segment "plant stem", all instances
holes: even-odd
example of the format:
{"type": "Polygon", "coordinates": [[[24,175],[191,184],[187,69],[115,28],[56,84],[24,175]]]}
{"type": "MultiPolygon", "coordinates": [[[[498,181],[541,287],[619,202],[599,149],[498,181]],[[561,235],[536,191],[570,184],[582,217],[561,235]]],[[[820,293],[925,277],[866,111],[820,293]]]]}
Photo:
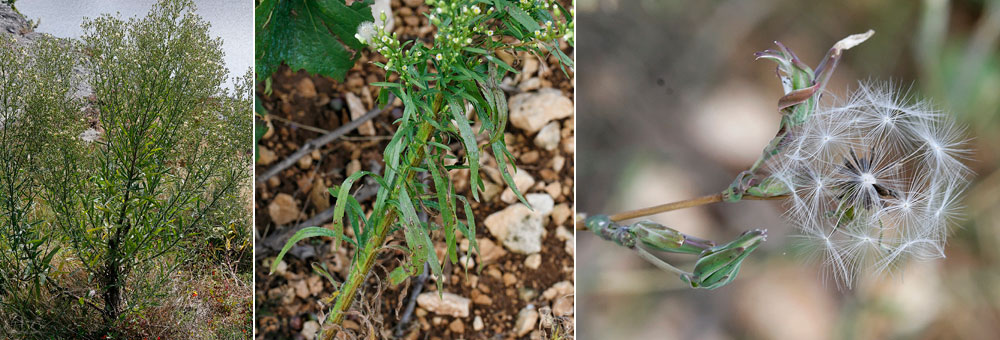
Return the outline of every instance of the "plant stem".
{"type": "MultiPolygon", "coordinates": [[[[722,202],[723,198],[722,192],[716,194],[703,196],[691,199],[667,203],[650,207],[627,211],[615,214],[609,216],[611,220],[615,222],[647,216],[664,212],[681,209],[694,207],[714,203],[722,202]]],[[[744,196],[743,200],[780,200],[789,197],[788,195],[781,195],[777,196],[764,197],[754,196],[744,196]]]]}
{"type": "MultiPolygon", "coordinates": [[[[707,195],[690,199],[662,204],[654,206],[617,213],[609,216],[612,222],[616,222],[643,217],[660,213],[676,210],[700,206],[715,203],[723,202],[723,196],[721,192],[716,194],[707,195]]],[[[747,195],[742,198],[744,200],[779,200],[788,198],[790,195],[781,195],[765,197],[759,196],[751,196],[747,195]]],[[[585,229],[583,222],[582,220],[577,222],[577,229],[585,229]]]]}
{"type": "MultiPolygon", "coordinates": [[[[327,318],[329,324],[340,325],[353,302],[358,288],[366,279],[377,257],[377,253],[382,247],[388,235],[392,225],[396,222],[398,212],[390,205],[386,205],[388,210],[376,226],[372,238],[366,242],[363,249],[356,250],[357,258],[340,289],[336,301],[327,318]]],[[[408,167],[403,168],[397,179],[402,179],[391,188],[391,199],[398,198],[399,190],[405,190],[405,184],[412,181],[417,172],[411,170],[425,160],[424,148],[418,148],[408,167]]],[[[420,124],[414,143],[425,144],[434,130],[434,127],[427,119],[420,124]]],[[[443,101],[443,95],[439,93],[435,99],[433,113],[439,111],[443,101]]],[[[336,333],[332,331],[325,331],[323,335],[324,340],[333,340],[336,333]]],[[[374,217],[380,212],[373,212],[374,217]]]]}
{"type": "Polygon", "coordinates": [[[680,276],[690,273],[684,271],[680,269],[675,267],[652,254],[637,244],[633,249],[644,259],[659,268],[676,274],[680,276]]]}

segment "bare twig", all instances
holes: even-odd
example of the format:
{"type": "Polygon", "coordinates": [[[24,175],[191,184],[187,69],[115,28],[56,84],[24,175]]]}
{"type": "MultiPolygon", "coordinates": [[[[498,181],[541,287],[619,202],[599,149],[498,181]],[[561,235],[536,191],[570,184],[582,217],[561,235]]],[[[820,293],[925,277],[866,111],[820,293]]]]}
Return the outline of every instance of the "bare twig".
{"type": "MultiPolygon", "coordinates": [[[[316,214],[307,220],[292,227],[270,235],[264,239],[256,242],[255,249],[255,258],[261,259],[266,257],[281,249],[284,245],[295,233],[304,228],[322,225],[332,219],[335,207],[332,206],[327,209],[316,214]]],[[[354,196],[357,201],[362,202],[374,197],[378,189],[378,184],[377,184],[360,189],[354,196]]]]}
{"type": "Polygon", "coordinates": [[[281,117],[277,115],[269,115],[270,119],[275,119],[284,123],[292,126],[298,128],[304,129],[310,131],[319,133],[324,134],[330,133],[330,131],[309,125],[298,123],[294,121],[281,117]]]}
{"type": "MultiPolygon", "coordinates": [[[[263,173],[257,176],[256,180],[258,184],[262,183],[287,168],[295,164],[298,160],[307,155],[312,151],[320,148],[347,133],[355,129],[363,123],[368,121],[379,115],[389,111],[393,105],[388,104],[381,109],[377,108],[370,111],[363,116],[348,123],[318,138],[311,140],[306,143],[297,151],[263,173]]],[[[390,94],[386,103],[390,103],[395,99],[394,95],[390,94]]]]}

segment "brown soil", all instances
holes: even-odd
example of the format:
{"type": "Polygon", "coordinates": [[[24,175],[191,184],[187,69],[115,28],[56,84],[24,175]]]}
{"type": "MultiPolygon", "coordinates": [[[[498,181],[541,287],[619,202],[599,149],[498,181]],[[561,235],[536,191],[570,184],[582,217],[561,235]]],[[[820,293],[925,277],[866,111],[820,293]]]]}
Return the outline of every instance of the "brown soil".
{"type": "MultiPolygon", "coordinates": [[[[477,271],[448,263],[445,268],[448,278],[443,284],[444,291],[472,299],[480,295],[490,296],[490,305],[474,304],[469,317],[459,319],[463,326],[461,335],[452,330],[454,317],[437,315],[418,308],[407,327],[404,338],[413,339],[513,339],[512,330],[519,311],[530,303],[539,308],[553,303],[542,299],[542,293],[560,281],[573,281],[573,258],[565,249],[565,243],[556,237],[556,224],[548,222],[543,243],[541,266],[534,270],[525,267],[525,255],[510,252],[477,271]],[[473,319],[481,316],[485,326],[480,332],[473,329],[473,319]],[[503,274],[512,274],[517,281],[504,283],[503,274]],[[531,295],[535,296],[524,300],[521,295],[531,295]]],[[[364,136],[355,130],[312,154],[311,163],[290,167],[257,188],[255,203],[256,237],[258,241],[307,219],[322,210],[310,195],[313,186],[321,183],[324,190],[345,180],[348,164],[353,160],[360,161],[362,170],[382,170],[382,151],[396,129],[392,122],[402,114],[398,100],[392,111],[372,119],[376,132],[374,136],[364,136]],[[280,192],[293,196],[301,212],[298,221],[276,226],[267,207],[280,192]]],[[[315,238],[301,243],[283,261],[287,266],[284,271],[268,274],[275,253],[256,254],[256,333],[258,339],[303,338],[302,330],[309,321],[320,320],[331,304],[320,301],[335,292],[333,285],[313,272],[312,264],[324,264],[337,282],[343,282],[349,269],[353,248],[348,243],[333,252],[331,240],[315,238]]],[[[286,66],[273,76],[272,93],[267,96],[261,83],[257,94],[270,114],[296,123],[330,131],[351,120],[344,96],[349,91],[360,97],[369,111],[380,89],[366,84],[385,80],[383,70],[369,63],[369,52],[365,52],[343,83],[301,72],[293,73],[286,66]]],[[[385,247],[364,289],[364,298],[355,303],[356,313],[348,316],[344,326],[358,334],[375,333],[375,338],[391,338],[410,298],[414,277],[396,287],[388,284],[387,273],[405,259],[400,252],[385,247]]],[[[534,145],[533,137],[508,124],[508,148],[518,160],[517,165],[541,183],[526,192],[544,192],[544,184],[559,182],[564,190],[555,200],[556,204],[565,203],[572,207],[574,155],[563,150],[546,151],[534,145]],[[558,154],[566,158],[566,165],[557,173],[550,168],[550,160],[558,154]],[[522,156],[534,152],[538,154],[535,161],[526,163],[522,156]]],[[[272,132],[260,145],[274,153],[278,162],[294,152],[303,144],[322,134],[271,118],[272,132]]],[[[416,36],[425,39],[432,33],[424,17],[411,19],[428,9],[421,3],[393,1],[397,31],[403,39],[416,36]]],[[[488,238],[501,245],[485,228],[483,221],[487,216],[508,206],[497,193],[490,201],[471,202],[476,215],[477,239],[488,238]]],[[[549,70],[541,72],[542,85],[560,89],[572,99],[573,83],[560,71],[554,57],[545,61],[549,70]]],[[[563,337],[573,329],[571,315],[556,320],[549,328],[533,335],[551,334],[557,326],[563,337]]],[[[469,197],[467,173],[453,174],[459,193],[469,197]]],[[[402,234],[398,232],[389,237],[389,245],[404,243],[402,234]]],[[[434,279],[427,279],[423,292],[436,291],[434,279]]],[[[368,212],[372,208],[373,198],[360,202],[368,212]]],[[[258,174],[268,169],[272,163],[255,167],[258,174]]],[[[564,126],[573,127],[570,118],[561,121],[564,126]]],[[[573,131],[563,128],[563,139],[573,131]]],[[[497,168],[491,156],[489,167],[497,168]]],[[[432,235],[442,241],[441,235],[432,235]]]]}

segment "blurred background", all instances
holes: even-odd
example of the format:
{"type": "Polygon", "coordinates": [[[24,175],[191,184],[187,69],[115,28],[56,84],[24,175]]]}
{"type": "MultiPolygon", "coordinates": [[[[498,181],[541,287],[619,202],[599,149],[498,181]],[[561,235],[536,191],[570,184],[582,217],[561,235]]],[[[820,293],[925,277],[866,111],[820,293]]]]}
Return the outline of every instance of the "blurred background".
{"type": "MultiPolygon", "coordinates": [[[[780,40],[813,68],[837,39],[874,28],[873,38],[847,52],[827,89],[841,97],[864,80],[892,81],[905,92],[929,99],[967,125],[974,159],[967,163],[977,174],[966,194],[965,220],[955,227],[944,260],[909,263],[891,276],[864,281],[852,290],[838,289],[817,264],[800,260],[788,244],[794,228],[781,220],[782,207],[776,202],[747,202],[714,205],[656,215],[651,219],[690,234],[720,241],[733,239],[746,228],[767,228],[771,237],[745,262],[736,282],[715,291],[688,290],[676,276],[656,269],[631,252],[579,230],[577,260],[577,336],[582,339],[994,339],[1000,334],[1000,161],[1000,1],[979,0],[819,1],[778,0],[734,1],[578,0],[578,64],[588,71],[578,74],[577,207],[583,213],[613,213],[721,191],[758,157],[763,146],[774,136],[780,118],[775,106],[782,93],[773,61],[754,61],[753,52],[775,47],[773,40],[780,40]]],[[[675,263],[690,269],[692,258],[670,258],[675,263]]]]}

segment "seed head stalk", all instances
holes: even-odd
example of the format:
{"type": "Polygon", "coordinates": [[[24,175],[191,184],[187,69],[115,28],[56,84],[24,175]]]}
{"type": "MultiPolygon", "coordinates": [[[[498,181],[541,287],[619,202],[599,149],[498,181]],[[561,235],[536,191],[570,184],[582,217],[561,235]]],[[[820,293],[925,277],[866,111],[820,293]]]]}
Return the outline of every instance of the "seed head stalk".
{"type": "MultiPolygon", "coordinates": [[[[701,206],[725,201],[723,192],[714,194],[707,195],[694,198],[666,203],[649,207],[626,211],[610,215],[611,221],[618,222],[657,214],[671,211],[701,206]]],[[[762,196],[748,196],[741,198],[744,200],[782,200],[788,198],[790,195],[762,196]]],[[[577,229],[585,229],[583,221],[577,221],[577,229]]]]}

